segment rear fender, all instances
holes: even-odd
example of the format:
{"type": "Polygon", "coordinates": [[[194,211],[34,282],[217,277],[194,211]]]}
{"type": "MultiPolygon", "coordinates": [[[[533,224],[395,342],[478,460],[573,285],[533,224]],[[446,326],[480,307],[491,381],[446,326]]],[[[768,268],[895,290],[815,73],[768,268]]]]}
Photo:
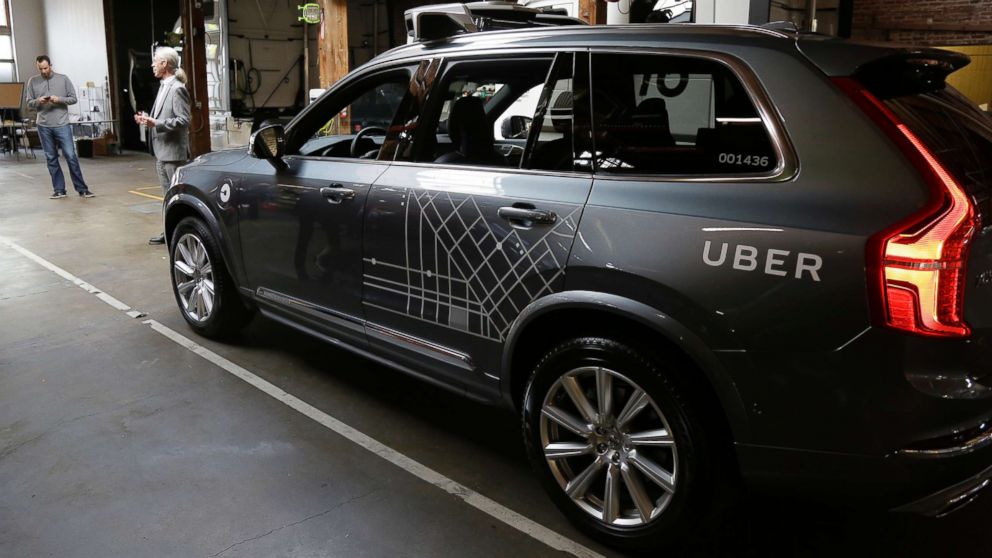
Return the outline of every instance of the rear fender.
{"type": "Polygon", "coordinates": [[[731,378],[720,361],[699,337],[677,320],[646,304],[620,296],[590,291],[565,291],[540,298],[523,310],[510,328],[501,358],[501,391],[504,398],[511,406],[515,404],[512,381],[514,355],[520,344],[522,333],[527,331],[529,325],[539,319],[555,312],[570,310],[586,310],[610,314],[641,325],[649,332],[662,336],[683,352],[704,375],[717,398],[736,442],[741,443],[750,439],[750,432],[743,402],[731,378]]]}

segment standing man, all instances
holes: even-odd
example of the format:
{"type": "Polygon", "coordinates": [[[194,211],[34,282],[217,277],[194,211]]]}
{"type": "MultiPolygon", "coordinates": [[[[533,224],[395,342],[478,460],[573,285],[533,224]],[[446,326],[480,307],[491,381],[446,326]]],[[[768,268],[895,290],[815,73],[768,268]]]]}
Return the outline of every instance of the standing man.
{"type": "Polygon", "coordinates": [[[27,106],[37,111],[37,124],[39,137],[44,151],[54,191],[49,199],[66,199],[66,191],[64,175],[59,162],[58,150],[60,149],[68,164],[73,185],[78,194],[84,198],[94,198],[83,178],[75,148],[71,129],[68,118],[67,106],[77,103],[75,90],[70,80],[65,75],[54,73],[48,55],[41,55],[36,58],[37,67],[40,73],[29,80],[26,88],[27,106]]]}
{"type": "MultiPolygon", "coordinates": [[[[185,73],[179,67],[179,57],[177,51],[169,47],[161,47],[155,50],[152,65],[153,74],[160,80],[160,88],[155,100],[151,114],[141,113],[135,115],[135,120],[138,124],[147,126],[151,135],[151,141],[156,160],[156,168],[164,198],[169,188],[173,177],[177,168],[188,160],[188,130],[190,122],[190,96],[184,85],[186,80],[185,73]]],[[[149,244],[158,245],[165,243],[165,232],[148,240],[149,244]]]]}

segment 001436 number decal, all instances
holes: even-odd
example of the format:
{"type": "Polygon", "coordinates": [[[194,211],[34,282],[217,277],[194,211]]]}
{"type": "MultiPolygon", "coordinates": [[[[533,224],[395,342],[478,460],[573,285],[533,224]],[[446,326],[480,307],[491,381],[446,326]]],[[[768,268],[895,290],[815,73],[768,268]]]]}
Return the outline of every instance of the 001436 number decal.
{"type": "Polygon", "coordinates": [[[718,162],[722,164],[734,164],[744,166],[766,167],[769,163],[769,156],[748,155],[727,153],[720,153],[718,156],[718,162]]]}

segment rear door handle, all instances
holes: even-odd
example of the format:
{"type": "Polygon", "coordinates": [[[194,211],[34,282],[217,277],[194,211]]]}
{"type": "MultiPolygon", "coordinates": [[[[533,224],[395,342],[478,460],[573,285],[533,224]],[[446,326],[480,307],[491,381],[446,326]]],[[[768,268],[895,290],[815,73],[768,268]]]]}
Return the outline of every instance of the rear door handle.
{"type": "Polygon", "coordinates": [[[333,203],[340,203],[343,201],[354,199],[356,195],[354,189],[346,188],[339,184],[335,184],[329,187],[324,187],[320,188],[321,195],[333,203]]]}
{"type": "Polygon", "coordinates": [[[498,208],[497,215],[515,225],[526,227],[530,227],[536,224],[554,224],[557,220],[557,216],[554,212],[532,208],[511,206],[498,208]]]}

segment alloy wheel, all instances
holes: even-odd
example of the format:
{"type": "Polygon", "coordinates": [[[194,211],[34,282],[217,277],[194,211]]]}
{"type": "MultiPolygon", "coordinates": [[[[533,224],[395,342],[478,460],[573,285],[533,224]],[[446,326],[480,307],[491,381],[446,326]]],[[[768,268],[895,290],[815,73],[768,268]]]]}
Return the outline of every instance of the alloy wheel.
{"type": "Polygon", "coordinates": [[[559,486],[580,509],[605,524],[617,527],[639,527],[659,518],[678,488],[678,454],[671,428],[653,398],[641,387],[623,375],[604,367],[587,366],[570,370],[561,376],[549,389],[542,405],[540,421],[540,438],[546,463],[559,486]]]}
{"type": "Polygon", "coordinates": [[[175,246],[173,256],[173,278],[183,311],[192,321],[203,322],[209,319],[213,312],[215,305],[214,276],[209,256],[201,239],[194,234],[186,233],[181,236],[175,246]]]}

